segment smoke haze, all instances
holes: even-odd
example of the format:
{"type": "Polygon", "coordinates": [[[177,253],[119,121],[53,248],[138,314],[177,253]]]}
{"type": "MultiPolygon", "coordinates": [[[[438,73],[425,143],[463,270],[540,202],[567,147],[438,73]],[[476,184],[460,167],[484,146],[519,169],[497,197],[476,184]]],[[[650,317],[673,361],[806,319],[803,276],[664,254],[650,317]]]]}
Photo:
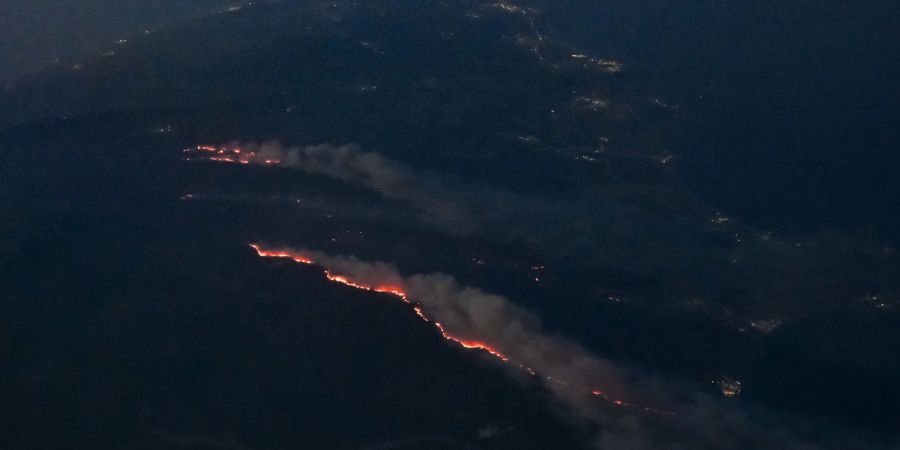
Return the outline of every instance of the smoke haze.
{"type": "Polygon", "coordinates": [[[286,147],[276,142],[260,144],[243,144],[242,148],[256,152],[258,157],[251,160],[256,162],[269,161],[280,161],[280,166],[311,174],[322,175],[373,190],[386,198],[408,202],[416,209],[425,214],[425,219],[441,224],[449,224],[456,228],[468,226],[467,220],[470,215],[461,204],[447,194],[451,190],[441,189],[441,183],[437,176],[417,174],[413,169],[402,163],[388,159],[377,153],[364,151],[355,145],[336,146],[325,144],[302,147],[286,147]],[[424,183],[422,179],[430,179],[431,183],[424,183]]]}
{"type": "Polygon", "coordinates": [[[574,416],[599,428],[596,447],[615,449],[718,449],[773,448],[795,449],[838,448],[873,444],[848,436],[829,436],[820,425],[802,423],[761,410],[748,413],[733,408],[720,399],[713,398],[676,383],[666,382],[622,368],[610,361],[597,356],[576,342],[544,332],[537,316],[509,302],[507,298],[462,285],[451,276],[442,273],[403,275],[392,264],[381,262],[365,262],[353,256],[332,255],[314,250],[282,248],[259,251],[263,256],[288,256],[321,265],[331,277],[339,277],[352,285],[369,289],[402,292],[448,335],[463,341],[481,342],[509,358],[509,362],[533,369],[552,393],[574,416]],[[615,408],[590,393],[596,389],[603,390],[609,400],[621,398],[627,405],[623,408],[615,408]],[[781,428],[768,428],[767,422],[777,423],[781,428]]]}

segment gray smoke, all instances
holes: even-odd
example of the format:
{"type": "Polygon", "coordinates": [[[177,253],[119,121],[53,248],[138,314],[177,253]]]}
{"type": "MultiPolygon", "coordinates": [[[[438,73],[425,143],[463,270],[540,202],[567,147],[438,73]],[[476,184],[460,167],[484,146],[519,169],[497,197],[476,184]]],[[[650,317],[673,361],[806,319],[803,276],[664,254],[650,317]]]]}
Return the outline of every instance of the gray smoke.
{"type": "MultiPolygon", "coordinates": [[[[229,146],[258,153],[250,162],[262,164],[267,160],[279,160],[281,166],[309,174],[324,176],[371,190],[385,198],[400,201],[420,214],[417,218],[434,228],[456,235],[480,234],[507,241],[511,240],[571,259],[576,255],[588,260],[606,259],[625,254],[622,249],[598,255],[592,251],[599,243],[626,241],[634,243],[639,242],[628,237],[637,222],[652,220],[645,217],[624,201],[614,200],[615,193],[605,192],[602,197],[593,193],[584,193],[563,198],[526,195],[479,184],[468,184],[456,179],[416,169],[376,152],[366,151],[355,145],[339,145],[323,144],[299,147],[285,146],[275,140],[267,143],[233,143],[229,146]]],[[[638,260],[644,253],[632,250],[628,256],[619,256],[620,260],[638,260]]],[[[666,242],[677,241],[666,233],[659,240],[666,242]]],[[[659,242],[651,242],[646,247],[656,246],[659,242]]],[[[654,236],[643,236],[645,242],[654,236]]]]}
{"type": "MultiPolygon", "coordinates": [[[[540,253],[548,261],[573,265],[585,270],[620,270],[637,274],[650,274],[658,280],[671,280],[686,290],[675,295],[720,300],[727,307],[721,320],[729,326],[760,318],[806,314],[812,304],[822,306],[820,292],[828,292],[833,299],[847,298],[868,290],[872,284],[891,286],[879,289],[886,291],[898,289],[889,274],[879,272],[883,264],[871,243],[849,241],[844,237],[819,241],[813,246],[787,246],[753,237],[754,231],[741,226],[711,226],[702,209],[667,185],[656,188],[638,185],[588,186],[563,192],[525,193],[461,180],[416,169],[378,153],[364,151],[355,145],[336,146],[327,144],[293,148],[274,143],[244,145],[261,155],[252,161],[281,160],[283,166],[306,173],[324,176],[373,190],[385,198],[397,200],[398,205],[368,204],[361,208],[354,205],[355,212],[378,211],[369,217],[412,219],[448,234],[486,237],[499,242],[516,244],[540,253]],[[846,277],[830,278],[821,275],[832,272],[848,273],[846,277]],[[729,232],[735,239],[723,239],[729,232]]],[[[707,307],[710,316],[723,313],[715,305],[707,307]]]]}
{"type": "MultiPolygon", "coordinates": [[[[310,257],[335,274],[343,275],[369,286],[387,285],[398,287],[421,305],[426,316],[441,324],[448,333],[464,340],[485,342],[514,361],[532,368],[543,376],[567,382],[573,387],[564,391],[577,391],[583,397],[586,389],[601,388],[605,391],[623,392],[617,380],[623,379],[618,369],[608,362],[592,355],[581,346],[561,337],[550,336],[543,332],[538,318],[531,313],[512,304],[508,299],[474,288],[462,286],[451,276],[440,273],[403,277],[392,264],[364,262],[353,256],[334,256],[315,251],[301,250],[296,252],[310,257]]],[[[563,386],[549,381],[547,385],[554,389],[563,386]]]]}
{"type": "Polygon", "coordinates": [[[276,141],[262,144],[237,144],[250,151],[255,151],[258,156],[250,161],[259,162],[267,160],[277,160],[281,162],[280,166],[316,175],[322,175],[373,190],[386,198],[407,202],[419,211],[425,214],[425,218],[436,223],[458,227],[467,227],[466,221],[469,215],[461,203],[450,197],[451,190],[441,188],[441,182],[437,176],[416,173],[413,169],[402,163],[388,159],[377,153],[364,151],[355,145],[347,145],[337,146],[325,144],[302,147],[286,147],[276,141]]]}
{"type": "MultiPolygon", "coordinates": [[[[432,320],[441,324],[448,334],[464,340],[484,342],[516,363],[532,368],[555,396],[579,420],[592,424],[600,429],[596,442],[598,448],[621,449],[736,449],[759,448],[810,449],[821,448],[811,442],[824,442],[821,425],[814,428],[788,418],[776,417],[772,412],[761,412],[752,416],[722,401],[697,392],[693,388],[659,380],[621,368],[611,361],[598,357],[582,346],[568,339],[546,333],[535,315],[515,305],[504,297],[461,285],[451,276],[439,273],[404,276],[392,264],[381,262],[365,262],[353,256],[343,256],[308,250],[272,249],[302,255],[325,267],[331,274],[343,276],[357,283],[373,287],[388,286],[402,290],[432,320]],[[633,404],[628,408],[615,408],[591,395],[591,389],[602,389],[612,399],[622,399],[633,404]],[[661,414],[644,411],[647,406],[657,407],[661,414]]],[[[829,437],[827,447],[841,448],[867,443],[843,436],[829,437]]]]}

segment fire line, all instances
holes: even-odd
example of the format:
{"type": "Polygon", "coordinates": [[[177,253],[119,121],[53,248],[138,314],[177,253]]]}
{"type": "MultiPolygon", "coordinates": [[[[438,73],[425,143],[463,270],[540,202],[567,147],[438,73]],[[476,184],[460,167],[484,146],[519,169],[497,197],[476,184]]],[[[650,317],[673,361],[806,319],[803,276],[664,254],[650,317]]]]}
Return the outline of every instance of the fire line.
{"type": "MultiPolygon", "coordinates": [[[[346,276],[334,273],[325,266],[324,273],[328,280],[361,290],[389,294],[412,306],[415,313],[420,319],[431,324],[439,331],[443,338],[467,349],[481,350],[506,363],[514,364],[532,376],[540,376],[535,370],[522,363],[517,362],[487,343],[475,340],[464,339],[449,333],[441,323],[430,318],[419,304],[410,299],[406,292],[397,286],[382,285],[368,286],[346,276]]],[[[316,261],[308,257],[291,252],[265,249],[259,244],[249,244],[261,257],[280,258],[290,259],[298,263],[308,265],[317,265],[316,261]]],[[[622,400],[611,398],[602,389],[580,387],[589,395],[600,398],[617,407],[628,407],[632,405],[622,400]]],[[[542,376],[546,381],[563,386],[571,386],[566,381],[547,376],[542,376]]],[[[648,413],[672,415],[657,408],[644,406],[640,409],[648,413]]]]}

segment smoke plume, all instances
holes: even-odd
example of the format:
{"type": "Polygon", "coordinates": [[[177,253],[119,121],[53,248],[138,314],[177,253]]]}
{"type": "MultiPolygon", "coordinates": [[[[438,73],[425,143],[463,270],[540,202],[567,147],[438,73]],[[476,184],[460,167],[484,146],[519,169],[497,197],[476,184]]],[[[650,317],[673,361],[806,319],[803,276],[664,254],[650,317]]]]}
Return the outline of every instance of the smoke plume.
{"type": "Polygon", "coordinates": [[[392,264],[381,262],[365,262],[353,256],[343,256],[302,249],[264,249],[254,246],[261,256],[286,257],[323,266],[331,279],[364,289],[396,293],[417,306],[422,317],[435,323],[445,336],[466,346],[484,348],[511,363],[533,371],[562,404],[577,418],[600,429],[596,444],[599,448],[622,449],[737,449],[756,448],[815,449],[827,439],[827,447],[839,448],[864,443],[845,436],[821,437],[823,427],[802,423],[767,412],[748,413],[684,386],[627,370],[608,360],[598,357],[582,346],[568,339],[545,333],[537,316],[511,303],[507,298],[462,285],[449,275],[439,273],[404,276],[392,264]],[[599,400],[599,390],[607,401],[599,400]]]}
{"type": "MultiPolygon", "coordinates": [[[[547,379],[557,380],[584,389],[602,386],[604,390],[622,391],[616,380],[621,379],[618,369],[602,359],[590,355],[588,351],[577,344],[560,337],[552,337],[543,332],[538,318],[531,313],[514,305],[507,298],[485,292],[479,289],[460,285],[453,277],[442,273],[424,274],[403,277],[393,265],[381,262],[369,263],[352,256],[334,256],[315,251],[302,250],[295,253],[307,256],[327,268],[333,274],[345,276],[356,283],[366,286],[387,286],[399,290],[418,303],[427,317],[440,324],[448,334],[466,341],[483,342],[510,359],[533,369],[547,379]]],[[[548,386],[555,388],[562,385],[551,381],[548,386]]]]}
{"type": "Polygon", "coordinates": [[[334,146],[329,144],[324,144],[301,147],[286,147],[276,141],[262,144],[242,144],[245,149],[254,152],[259,155],[250,162],[278,161],[280,166],[316,175],[322,175],[373,190],[386,198],[407,202],[426,215],[428,219],[437,223],[465,226],[468,214],[462,204],[451,197],[449,189],[442,189],[441,180],[436,176],[417,173],[407,165],[384,157],[377,153],[364,151],[355,145],[334,146]]]}

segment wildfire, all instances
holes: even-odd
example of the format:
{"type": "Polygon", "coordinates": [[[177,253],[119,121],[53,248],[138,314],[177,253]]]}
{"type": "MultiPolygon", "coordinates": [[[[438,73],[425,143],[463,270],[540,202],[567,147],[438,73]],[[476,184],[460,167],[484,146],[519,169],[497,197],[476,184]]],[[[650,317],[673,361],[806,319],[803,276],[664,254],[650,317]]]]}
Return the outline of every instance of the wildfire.
{"type": "MultiPolygon", "coordinates": [[[[511,359],[485,343],[477,341],[463,339],[450,335],[439,322],[434,322],[434,326],[439,330],[442,336],[446,339],[457,343],[463,347],[469,349],[477,349],[482,350],[500,359],[505,362],[509,362],[511,359]]],[[[427,321],[428,321],[427,317],[420,316],[427,321]]]]}
{"type": "Polygon", "coordinates": [[[352,281],[344,276],[335,275],[326,270],[325,275],[329,280],[362,290],[367,290],[374,291],[375,289],[352,281]]]}
{"type": "MultiPolygon", "coordinates": [[[[406,303],[412,305],[414,313],[422,320],[432,324],[440,333],[444,339],[455,343],[466,349],[481,350],[497,358],[505,363],[514,364],[532,376],[539,376],[535,370],[522,363],[516,362],[496,348],[485,342],[467,339],[453,335],[445,329],[442,324],[431,319],[420,305],[409,298],[408,294],[401,288],[396,286],[384,285],[369,286],[343,275],[333,273],[330,269],[325,268],[325,275],[328,280],[361,290],[383,293],[392,295],[406,303]]],[[[268,250],[257,244],[250,244],[260,257],[283,258],[290,259],[298,263],[309,265],[316,264],[315,260],[309,257],[286,251],[268,250]]],[[[581,387],[585,391],[593,396],[601,398],[618,407],[630,407],[629,403],[622,400],[610,398],[603,390],[581,387]]],[[[568,382],[553,377],[545,376],[546,381],[563,386],[571,386],[568,382]]],[[[669,414],[652,407],[642,407],[643,411],[659,414],[669,414]]]]}
{"type": "Polygon", "coordinates": [[[291,253],[287,252],[270,251],[262,249],[260,245],[254,244],[250,244],[250,248],[251,247],[256,250],[259,256],[264,257],[284,258],[288,258],[294,260],[295,262],[309,265],[314,264],[314,261],[291,253]]]}
{"type": "MultiPolygon", "coordinates": [[[[239,147],[218,147],[206,145],[199,145],[186,148],[181,151],[190,155],[200,155],[198,159],[223,163],[249,164],[254,163],[268,166],[281,164],[282,161],[277,159],[261,159],[258,154],[252,151],[248,152],[243,152],[239,147]]],[[[191,156],[187,156],[185,160],[192,160],[191,156]]]]}
{"type": "MultiPolygon", "coordinates": [[[[419,305],[414,305],[414,311],[419,318],[434,325],[445,339],[456,343],[465,348],[483,350],[505,362],[509,362],[510,358],[486,343],[478,341],[465,339],[449,334],[441,324],[430,319],[419,305]]],[[[331,281],[358,289],[389,294],[397,297],[406,303],[413,304],[406,293],[400,288],[393,286],[368,286],[352,280],[345,276],[335,274],[326,268],[324,276],[331,281]]],[[[283,251],[273,251],[265,250],[256,244],[249,244],[260,256],[265,257],[287,258],[303,264],[316,264],[313,260],[303,256],[283,251]]]]}

